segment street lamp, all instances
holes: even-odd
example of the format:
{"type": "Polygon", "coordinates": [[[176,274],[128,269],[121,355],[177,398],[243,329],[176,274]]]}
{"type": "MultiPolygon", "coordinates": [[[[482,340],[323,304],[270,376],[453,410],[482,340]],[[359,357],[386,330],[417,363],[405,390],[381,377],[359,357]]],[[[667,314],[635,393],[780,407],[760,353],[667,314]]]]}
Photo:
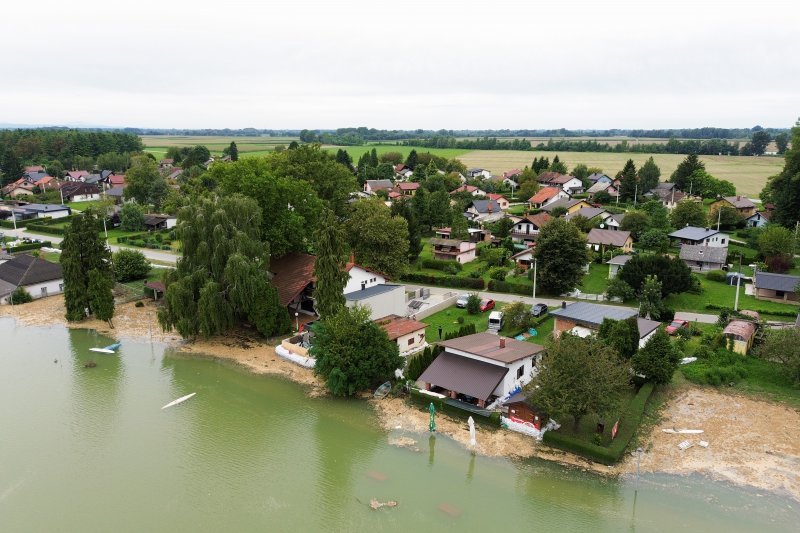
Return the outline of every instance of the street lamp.
{"type": "Polygon", "coordinates": [[[299,333],[299,312],[295,312],[296,324],[296,329],[299,333]]]}
{"type": "Polygon", "coordinates": [[[533,290],[532,297],[535,301],[536,295],[536,290],[537,270],[537,258],[534,257],[534,265],[533,286],[533,290]]]}

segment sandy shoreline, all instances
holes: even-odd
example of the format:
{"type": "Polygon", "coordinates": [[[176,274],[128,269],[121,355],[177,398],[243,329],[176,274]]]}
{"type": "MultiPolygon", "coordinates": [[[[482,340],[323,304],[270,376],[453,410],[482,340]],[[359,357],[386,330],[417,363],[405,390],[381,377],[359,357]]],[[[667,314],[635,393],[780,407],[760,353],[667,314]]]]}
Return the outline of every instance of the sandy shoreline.
{"type": "MultiPolygon", "coordinates": [[[[747,485],[789,496],[800,501],[800,441],[794,438],[800,428],[800,412],[786,406],[736,395],[724,394],[714,389],[686,385],[674,389],[662,412],[662,419],[650,433],[639,438],[645,452],[641,459],[641,471],[682,475],[698,473],[739,485],[747,485]],[[662,428],[687,428],[705,430],[701,435],[675,435],[662,432],[662,428]],[[690,440],[694,445],[683,452],[677,446],[682,440],[690,440]],[[697,446],[699,440],[710,442],[708,449],[697,446]]],[[[119,339],[151,340],[167,344],[186,354],[199,354],[233,361],[256,373],[279,375],[306,386],[312,396],[326,394],[323,384],[312,371],[289,362],[277,356],[272,345],[245,332],[228,336],[186,343],[175,333],[163,333],[156,320],[156,306],[150,301],[138,309],[133,303],[118,305],[112,330],[105,322],[90,320],[75,324],[65,322],[63,297],[51,297],[20,306],[0,306],[0,317],[14,317],[20,324],[35,326],[59,324],[69,327],[90,328],[119,339]]],[[[636,460],[629,455],[625,461],[611,468],[540,444],[531,438],[514,432],[484,428],[478,425],[476,454],[523,459],[536,457],[607,475],[633,474],[636,470],[636,460]]],[[[389,431],[399,426],[405,430],[425,434],[428,430],[428,413],[401,398],[389,398],[378,401],[370,399],[382,427],[389,431]]],[[[437,433],[450,437],[465,447],[469,447],[469,432],[466,422],[439,415],[437,419],[437,433]]],[[[410,438],[393,441],[390,436],[390,444],[414,448],[417,442],[410,438]]]]}

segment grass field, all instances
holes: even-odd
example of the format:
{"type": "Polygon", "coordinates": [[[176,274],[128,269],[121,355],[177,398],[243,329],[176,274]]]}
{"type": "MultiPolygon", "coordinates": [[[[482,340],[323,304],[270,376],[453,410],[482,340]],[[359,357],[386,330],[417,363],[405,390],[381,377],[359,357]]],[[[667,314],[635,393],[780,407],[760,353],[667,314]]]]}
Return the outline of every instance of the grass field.
{"type": "MultiPolygon", "coordinates": [[[[477,167],[489,169],[494,174],[501,174],[505,171],[530,165],[535,157],[548,157],[551,161],[556,155],[572,169],[576,165],[582,163],[590,167],[601,167],[605,173],[613,176],[617,171],[621,170],[628,159],[633,159],[638,168],[652,155],[656,163],[661,168],[662,180],[667,179],[677,166],[686,156],[678,154],[649,154],[582,152],[530,152],[498,150],[494,151],[477,150],[468,152],[458,157],[468,168],[477,167]]],[[[779,173],[784,164],[784,159],[780,157],[710,156],[700,156],[710,174],[720,179],[729,180],[737,187],[737,191],[755,198],[766,183],[768,177],[779,173]]]]}
{"type": "Polygon", "coordinates": [[[192,147],[196,145],[205,145],[215,155],[220,155],[223,149],[229,146],[231,141],[235,142],[241,156],[264,155],[270,152],[278,145],[286,145],[299,138],[293,137],[247,137],[215,136],[165,136],[141,136],[142,141],[145,146],[145,151],[152,153],[157,159],[163,157],[169,147],[175,146],[180,147],[192,147]]]}

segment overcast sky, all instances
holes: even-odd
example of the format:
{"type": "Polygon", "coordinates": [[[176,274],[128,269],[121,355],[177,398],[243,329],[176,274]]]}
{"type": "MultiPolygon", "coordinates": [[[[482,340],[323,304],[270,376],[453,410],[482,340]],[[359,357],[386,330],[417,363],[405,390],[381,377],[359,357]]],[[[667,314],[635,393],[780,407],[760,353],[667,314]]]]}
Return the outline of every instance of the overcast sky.
{"type": "Polygon", "coordinates": [[[359,126],[393,129],[572,128],[638,128],[791,126],[800,114],[800,59],[797,36],[800,7],[787,0],[766,2],[654,0],[624,1],[407,1],[239,1],[173,0],[122,2],[78,0],[30,0],[5,3],[0,21],[0,123],[65,124],[178,128],[328,128],[359,126]]]}

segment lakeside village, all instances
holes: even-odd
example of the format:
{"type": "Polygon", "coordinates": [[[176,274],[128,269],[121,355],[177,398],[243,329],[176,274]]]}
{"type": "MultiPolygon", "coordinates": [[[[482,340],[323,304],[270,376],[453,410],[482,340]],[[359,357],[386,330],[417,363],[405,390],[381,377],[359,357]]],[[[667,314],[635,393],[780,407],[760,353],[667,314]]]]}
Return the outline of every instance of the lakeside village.
{"type": "MultiPolygon", "coordinates": [[[[115,304],[153,298],[161,326],[188,339],[218,336],[243,327],[270,340],[279,356],[315,371],[333,395],[351,396],[378,389],[461,421],[471,417],[488,431],[513,430],[600,463],[614,464],[630,449],[654,392],[677,379],[722,388],[743,384],[750,393],[796,406],[800,373],[800,271],[797,260],[797,223],[800,207],[791,189],[800,170],[800,151],[787,150],[785,171],[771,179],[760,200],[738,195],[732,184],[708,175],[699,156],[689,155],[665,181],[652,158],[637,170],[632,160],[622,169],[567,168],[557,157],[534,159],[531,166],[498,175],[426,153],[367,153],[355,166],[344,149],[334,156],[312,144],[296,144],[265,157],[239,159],[234,142],[222,158],[212,158],[204,147],[174,149],[158,162],[131,139],[129,149],[100,154],[23,167],[12,177],[4,173],[0,214],[4,244],[0,259],[0,304],[19,305],[44,297],[64,298],[67,320],[80,322],[89,314],[112,325],[115,304]],[[97,171],[108,161],[116,168],[97,171]]],[[[674,428],[680,448],[715,445],[695,436],[703,428],[674,428]]],[[[793,146],[800,142],[800,128],[793,129],[793,146]]]]}

